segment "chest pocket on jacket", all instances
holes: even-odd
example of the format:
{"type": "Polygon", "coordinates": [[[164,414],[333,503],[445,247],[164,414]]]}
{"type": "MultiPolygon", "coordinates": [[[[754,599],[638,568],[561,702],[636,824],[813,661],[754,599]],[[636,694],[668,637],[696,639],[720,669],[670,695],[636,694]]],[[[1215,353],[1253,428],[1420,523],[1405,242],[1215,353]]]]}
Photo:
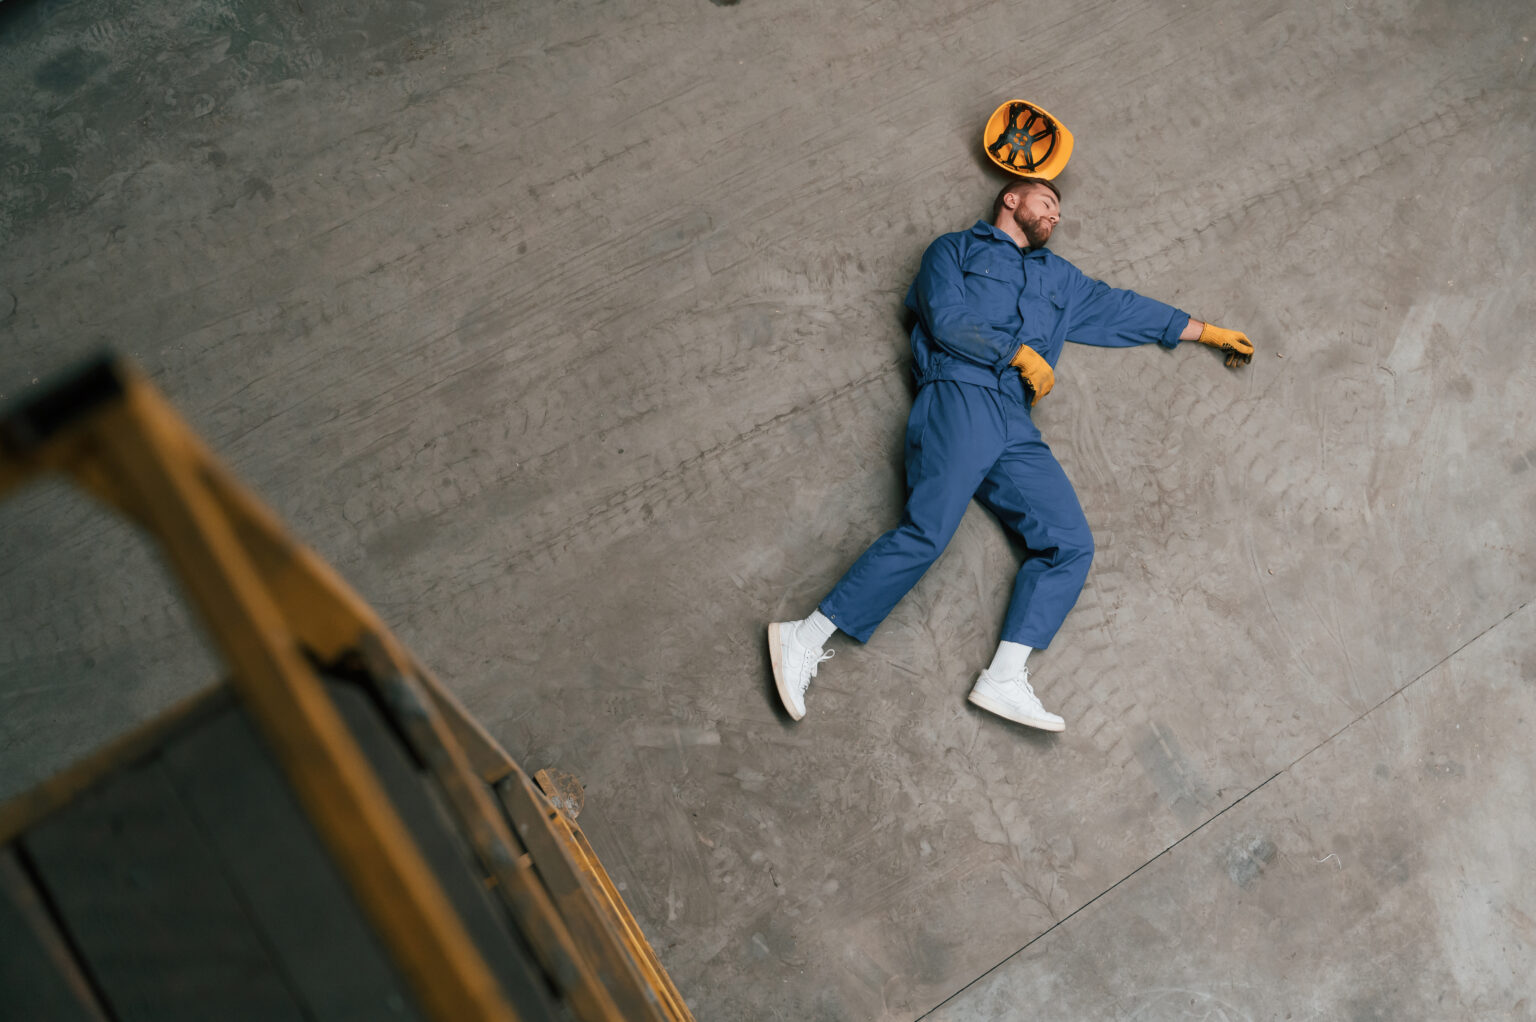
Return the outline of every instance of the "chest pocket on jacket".
{"type": "Polygon", "coordinates": [[[1059,315],[1065,312],[1068,304],[1068,291],[1063,281],[1055,274],[1044,273],[1033,278],[1034,287],[1030,288],[1032,298],[1043,303],[1043,311],[1049,314],[1059,315]]]}
{"type": "Polygon", "coordinates": [[[960,266],[967,298],[974,313],[996,326],[1016,324],[1019,318],[1018,305],[1023,275],[1016,257],[1011,261],[1006,253],[982,247],[968,254],[960,266]]]}
{"type": "Polygon", "coordinates": [[[1039,342],[1043,349],[1060,340],[1067,313],[1067,290],[1059,283],[1048,280],[1035,280],[1026,290],[1022,302],[1023,326],[1019,337],[1027,341],[1032,340],[1039,342]]]}

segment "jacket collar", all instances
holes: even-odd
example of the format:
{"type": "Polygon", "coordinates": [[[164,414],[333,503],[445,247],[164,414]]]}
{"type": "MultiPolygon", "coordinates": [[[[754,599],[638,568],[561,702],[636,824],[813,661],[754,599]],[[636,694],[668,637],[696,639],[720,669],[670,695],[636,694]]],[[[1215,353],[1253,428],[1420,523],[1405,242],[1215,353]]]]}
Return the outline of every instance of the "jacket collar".
{"type": "MultiPolygon", "coordinates": [[[[1016,249],[1020,249],[1015,240],[992,224],[979,218],[969,231],[974,235],[1004,242],[1016,249]]],[[[1046,247],[1032,248],[1026,248],[1020,250],[1026,256],[1047,252],[1046,247]]]]}
{"type": "Polygon", "coordinates": [[[984,237],[991,237],[1014,244],[1013,239],[992,224],[982,219],[978,219],[971,229],[971,233],[984,237]]]}

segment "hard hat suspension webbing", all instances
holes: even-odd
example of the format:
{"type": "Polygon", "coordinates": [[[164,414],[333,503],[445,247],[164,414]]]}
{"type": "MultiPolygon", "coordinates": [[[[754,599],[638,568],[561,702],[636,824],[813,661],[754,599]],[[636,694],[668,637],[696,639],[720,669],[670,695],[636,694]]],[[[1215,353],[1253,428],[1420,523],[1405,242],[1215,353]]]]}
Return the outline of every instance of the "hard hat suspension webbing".
{"type": "Polygon", "coordinates": [[[1006,161],[1009,166],[1033,172],[1049,160],[1056,147],[1058,136],[1055,123],[1025,103],[1012,103],[1009,108],[1006,127],[996,141],[987,148],[990,154],[1001,161],[1000,150],[1011,145],[1012,151],[1006,161]],[[1044,152],[1038,159],[1033,156],[1033,149],[1036,143],[1048,139],[1049,143],[1044,152]],[[1026,110],[1030,113],[1023,126],[1014,126],[1019,113],[1026,110]],[[1037,124],[1044,125],[1039,131],[1034,130],[1037,124]]]}

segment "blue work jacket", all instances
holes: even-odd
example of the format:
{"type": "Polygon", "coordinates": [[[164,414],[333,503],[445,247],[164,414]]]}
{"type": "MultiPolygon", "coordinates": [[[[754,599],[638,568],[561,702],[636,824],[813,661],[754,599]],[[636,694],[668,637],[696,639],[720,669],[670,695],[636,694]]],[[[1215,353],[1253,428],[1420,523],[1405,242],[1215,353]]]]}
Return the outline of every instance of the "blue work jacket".
{"type": "Polygon", "coordinates": [[[983,385],[997,390],[1019,388],[1018,373],[1008,364],[1021,345],[1029,344],[1054,368],[1067,341],[1106,347],[1126,347],[1154,342],[1173,348],[1190,319],[1189,315],[1169,305],[1088,277],[1066,260],[1043,248],[1022,249],[996,226],[980,221],[968,230],[942,235],[928,247],[904,304],[917,315],[911,338],[918,385],[940,379],[983,385]]]}

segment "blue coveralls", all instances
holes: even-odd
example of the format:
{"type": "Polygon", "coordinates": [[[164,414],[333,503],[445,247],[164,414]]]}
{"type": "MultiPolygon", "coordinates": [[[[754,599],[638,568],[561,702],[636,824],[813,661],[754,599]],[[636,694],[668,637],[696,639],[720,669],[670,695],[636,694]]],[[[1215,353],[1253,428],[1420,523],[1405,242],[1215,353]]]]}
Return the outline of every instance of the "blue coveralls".
{"type": "Polygon", "coordinates": [[[941,236],[927,250],[905,303],[917,316],[911,339],[919,388],[907,425],[905,446],[908,498],[900,525],[875,541],[821,602],[819,609],[844,632],[863,643],[946,547],[973,496],[1023,541],[1027,553],[1017,575],[1001,638],[1036,648],[1046,648],[1081,593],[1093,554],[1093,538],[1074,490],[1031,419],[1029,398],[1010,359],[1026,343],[1055,368],[1066,340],[1109,348],[1156,342],[1172,349],[1190,320],[1187,312],[1092,279],[1046,248],[1023,249],[995,226],[979,220],[971,229],[941,236]]]}

